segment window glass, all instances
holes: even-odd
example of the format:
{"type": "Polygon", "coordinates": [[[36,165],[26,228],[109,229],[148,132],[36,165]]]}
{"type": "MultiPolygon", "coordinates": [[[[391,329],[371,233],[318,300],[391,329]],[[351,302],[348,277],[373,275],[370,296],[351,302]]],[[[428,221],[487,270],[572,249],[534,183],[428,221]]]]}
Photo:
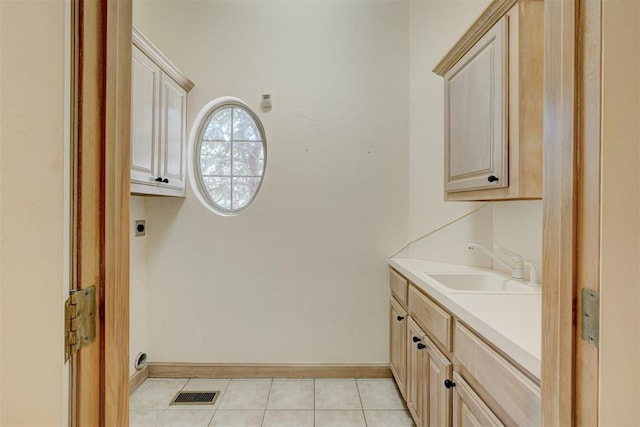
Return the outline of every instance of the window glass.
{"type": "Polygon", "coordinates": [[[196,163],[195,170],[198,186],[204,198],[215,210],[224,213],[235,213],[244,209],[254,200],[260,187],[264,173],[266,158],[266,145],[263,127],[254,112],[243,103],[227,101],[209,106],[210,110],[200,127],[199,136],[195,149],[196,163]]]}

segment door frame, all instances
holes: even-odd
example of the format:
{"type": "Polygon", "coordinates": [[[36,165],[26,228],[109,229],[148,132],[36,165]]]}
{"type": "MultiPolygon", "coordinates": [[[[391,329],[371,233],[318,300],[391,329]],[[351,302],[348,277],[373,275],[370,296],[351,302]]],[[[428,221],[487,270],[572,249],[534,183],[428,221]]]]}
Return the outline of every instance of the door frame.
{"type": "Polygon", "coordinates": [[[542,400],[542,426],[598,425],[598,348],[583,341],[581,336],[582,316],[581,288],[598,291],[600,286],[600,190],[602,57],[602,0],[545,0],[544,160],[543,209],[542,364],[541,396],[542,400]]]}
{"type": "MultiPolygon", "coordinates": [[[[580,327],[578,284],[594,289],[599,288],[599,245],[600,179],[600,66],[586,61],[601,60],[601,0],[546,0],[545,5],[544,165],[543,216],[543,270],[542,414],[543,426],[597,425],[598,351],[582,342],[578,332],[580,327]]],[[[78,287],[91,286],[92,278],[98,288],[100,321],[96,343],[82,350],[73,368],[72,423],[80,424],[128,426],[128,328],[130,103],[131,37],[131,0],[73,0],[76,39],[71,56],[76,58],[74,78],[78,91],[73,98],[77,133],[75,162],[76,203],[74,264],[78,287]],[[89,258],[97,253],[99,258],[94,264],[89,258]]]]}
{"type": "Polygon", "coordinates": [[[95,342],[81,349],[72,359],[71,372],[70,425],[127,426],[129,419],[128,364],[129,332],[129,201],[131,66],[131,31],[132,5],[130,0],[71,0],[72,50],[72,182],[73,188],[72,289],[96,288],[98,321],[95,342]]]}

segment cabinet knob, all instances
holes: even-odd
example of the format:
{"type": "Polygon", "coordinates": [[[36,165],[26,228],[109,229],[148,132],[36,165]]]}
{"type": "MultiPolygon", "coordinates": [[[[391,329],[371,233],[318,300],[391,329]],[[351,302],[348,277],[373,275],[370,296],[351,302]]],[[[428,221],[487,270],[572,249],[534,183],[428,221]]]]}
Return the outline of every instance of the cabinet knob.
{"type": "Polygon", "coordinates": [[[488,178],[488,181],[491,183],[495,182],[499,180],[499,178],[494,175],[490,175],[488,178]]]}
{"type": "Polygon", "coordinates": [[[412,339],[414,343],[416,343],[422,340],[419,337],[415,336],[414,335],[412,339]]]}
{"type": "Polygon", "coordinates": [[[162,177],[158,177],[154,180],[157,182],[163,182],[163,181],[162,177]]]}
{"type": "Polygon", "coordinates": [[[417,346],[418,349],[421,350],[427,347],[425,346],[427,345],[420,343],[418,343],[417,346]]]}
{"type": "Polygon", "coordinates": [[[402,316],[397,316],[397,320],[400,321],[404,320],[404,317],[402,316]]]}
{"type": "Polygon", "coordinates": [[[169,182],[168,178],[165,178],[161,181],[164,183],[169,183],[169,182]]]}
{"type": "Polygon", "coordinates": [[[447,378],[444,382],[444,384],[445,388],[449,389],[456,386],[456,384],[450,380],[448,379],[447,378]]]}

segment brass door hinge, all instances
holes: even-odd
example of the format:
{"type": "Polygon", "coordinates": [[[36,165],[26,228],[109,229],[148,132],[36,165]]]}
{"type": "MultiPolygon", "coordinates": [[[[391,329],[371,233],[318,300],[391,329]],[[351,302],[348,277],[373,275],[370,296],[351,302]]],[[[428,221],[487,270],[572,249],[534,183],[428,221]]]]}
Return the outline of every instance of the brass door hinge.
{"type": "Polygon", "coordinates": [[[65,303],[65,361],[69,360],[79,349],[89,344],[95,340],[96,332],[96,307],[95,286],[89,288],[70,292],[70,296],[65,303]]]}
{"type": "Polygon", "coordinates": [[[582,340],[598,348],[599,344],[600,309],[600,292],[583,288],[582,291],[582,340]]]}

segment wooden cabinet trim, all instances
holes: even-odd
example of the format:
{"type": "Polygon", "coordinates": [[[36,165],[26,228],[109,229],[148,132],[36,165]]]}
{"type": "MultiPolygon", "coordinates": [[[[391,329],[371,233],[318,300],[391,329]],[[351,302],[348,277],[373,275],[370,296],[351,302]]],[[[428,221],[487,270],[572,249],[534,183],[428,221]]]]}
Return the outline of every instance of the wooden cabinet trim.
{"type": "Polygon", "coordinates": [[[541,402],[540,387],[526,376],[509,361],[503,357],[465,326],[457,321],[454,331],[454,357],[484,390],[517,425],[541,425],[541,402]]]}
{"type": "Polygon", "coordinates": [[[428,337],[424,337],[427,344],[428,359],[424,368],[428,373],[427,377],[428,383],[426,385],[428,396],[428,401],[427,405],[424,409],[423,418],[428,426],[449,426],[451,421],[452,390],[445,388],[444,383],[445,379],[452,379],[453,367],[451,362],[428,337]]]}
{"type": "Polygon", "coordinates": [[[406,310],[400,305],[394,297],[390,297],[390,332],[389,336],[390,352],[390,361],[389,365],[392,373],[395,379],[402,396],[406,399],[407,358],[407,341],[406,343],[408,316],[406,310]],[[400,353],[396,364],[396,352],[400,353]],[[403,319],[398,319],[398,316],[403,317],[403,319]]]}
{"type": "Polygon", "coordinates": [[[451,351],[451,345],[452,315],[442,308],[427,296],[417,290],[414,286],[409,287],[409,296],[408,311],[412,319],[427,332],[426,333],[444,347],[447,351],[451,351]]]}
{"type": "Polygon", "coordinates": [[[132,25],[132,43],[139,49],[161,68],[160,69],[188,92],[194,87],[194,83],[175,66],[135,25],[132,25]]]}
{"type": "Polygon", "coordinates": [[[473,425],[480,427],[502,427],[502,423],[474,391],[458,373],[454,371],[453,376],[453,380],[456,385],[453,389],[453,427],[459,427],[473,425]],[[464,422],[466,416],[467,420],[472,422],[464,422]]]}
{"type": "Polygon", "coordinates": [[[418,350],[416,343],[413,342],[413,337],[424,338],[424,333],[417,323],[409,316],[407,326],[407,337],[406,341],[407,347],[407,367],[406,390],[406,401],[407,407],[414,420],[416,426],[422,426],[422,418],[423,410],[422,403],[424,400],[422,395],[421,380],[423,376],[422,370],[424,350],[418,350]]]}
{"type": "Polygon", "coordinates": [[[392,295],[395,297],[402,307],[407,308],[409,282],[406,278],[392,268],[390,268],[390,286],[392,295]]]}
{"type": "Polygon", "coordinates": [[[518,0],[494,0],[456,43],[443,59],[434,67],[433,72],[441,76],[445,75],[467,52],[474,45],[482,38],[489,29],[495,25],[518,0]]]}

